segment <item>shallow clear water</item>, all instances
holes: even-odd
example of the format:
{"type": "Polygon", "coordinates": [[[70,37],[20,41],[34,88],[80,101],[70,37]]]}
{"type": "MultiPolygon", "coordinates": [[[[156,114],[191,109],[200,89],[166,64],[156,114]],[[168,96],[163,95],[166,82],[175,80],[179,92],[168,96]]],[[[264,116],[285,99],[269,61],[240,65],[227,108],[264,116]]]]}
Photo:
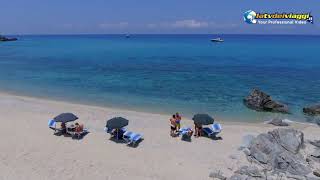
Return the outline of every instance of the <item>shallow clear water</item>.
{"type": "Polygon", "coordinates": [[[17,42],[0,43],[0,90],[23,94],[99,105],[125,108],[163,113],[173,113],[178,111],[188,116],[198,112],[207,112],[219,118],[243,121],[259,121],[274,116],[285,116],[271,113],[259,113],[248,109],[242,104],[242,100],[252,88],[256,87],[270,94],[275,99],[288,104],[293,114],[287,118],[302,121],[306,120],[301,111],[304,105],[320,102],[320,36],[290,36],[226,35],[221,36],[226,42],[217,44],[209,41],[215,35],[134,35],[130,38],[126,39],[124,35],[60,35],[58,36],[21,36],[17,42]]]}

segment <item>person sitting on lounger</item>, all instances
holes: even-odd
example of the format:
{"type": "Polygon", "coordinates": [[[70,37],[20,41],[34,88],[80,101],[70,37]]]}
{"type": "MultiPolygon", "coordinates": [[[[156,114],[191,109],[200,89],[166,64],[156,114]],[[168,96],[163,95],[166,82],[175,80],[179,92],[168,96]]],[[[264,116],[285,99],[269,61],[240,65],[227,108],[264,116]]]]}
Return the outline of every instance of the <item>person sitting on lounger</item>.
{"type": "Polygon", "coordinates": [[[118,139],[122,139],[123,138],[124,130],[116,128],[117,129],[113,129],[111,132],[112,137],[118,139]]]}
{"type": "Polygon", "coordinates": [[[195,123],[194,126],[195,124],[195,137],[198,137],[202,136],[202,125],[199,125],[195,123]]]}
{"type": "Polygon", "coordinates": [[[178,112],[175,114],[175,116],[176,122],[175,120],[176,124],[176,130],[178,131],[181,127],[181,117],[178,112]]]}
{"type": "Polygon", "coordinates": [[[83,125],[78,124],[80,123],[75,123],[75,132],[79,133],[83,131],[83,125]]]}
{"type": "Polygon", "coordinates": [[[61,130],[62,134],[66,134],[67,131],[66,127],[66,123],[62,122],[64,123],[61,123],[61,130]]]}
{"type": "Polygon", "coordinates": [[[175,136],[176,134],[177,127],[176,126],[176,117],[174,114],[171,119],[170,117],[170,134],[171,136],[175,136]]]}

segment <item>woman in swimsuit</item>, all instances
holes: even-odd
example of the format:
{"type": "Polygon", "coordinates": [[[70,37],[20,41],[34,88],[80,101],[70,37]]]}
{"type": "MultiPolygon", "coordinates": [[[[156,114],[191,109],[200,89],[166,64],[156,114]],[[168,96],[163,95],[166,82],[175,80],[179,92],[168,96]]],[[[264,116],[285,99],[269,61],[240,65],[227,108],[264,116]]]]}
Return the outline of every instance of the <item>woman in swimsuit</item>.
{"type": "Polygon", "coordinates": [[[176,119],[175,117],[176,121],[176,130],[179,131],[181,127],[181,117],[178,112],[175,114],[176,119]]]}
{"type": "Polygon", "coordinates": [[[170,117],[170,135],[173,136],[175,135],[177,127],[176,124],[176,117],[174,114],[171,119],[170,117]]]}

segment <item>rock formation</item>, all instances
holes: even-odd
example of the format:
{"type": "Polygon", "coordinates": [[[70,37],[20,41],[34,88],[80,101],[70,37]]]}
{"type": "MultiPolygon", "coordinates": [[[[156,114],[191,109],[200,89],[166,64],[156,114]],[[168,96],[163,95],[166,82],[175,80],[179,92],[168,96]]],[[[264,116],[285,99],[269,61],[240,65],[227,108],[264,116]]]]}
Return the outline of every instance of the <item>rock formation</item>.
{"type": "Polygon", "coordinates": [[[314,116],[315,115],[320,115],[320,104],[316,104],[318,105],[313,105],[308,107],[304,107],[303,110],[303,111],[305,114],[314,116]]]}
{"type": "Polygon", "coordinates": [[[254,89],[250,94],[250,95],[246,97],[243,101],[244,103],[247,107],[257,111],[279,112],[282,113],[289,113],[289,109],[288,109],[287,105],[280,103],[276,101],[272,100],[271,96],[257,89],[254,89]]]}

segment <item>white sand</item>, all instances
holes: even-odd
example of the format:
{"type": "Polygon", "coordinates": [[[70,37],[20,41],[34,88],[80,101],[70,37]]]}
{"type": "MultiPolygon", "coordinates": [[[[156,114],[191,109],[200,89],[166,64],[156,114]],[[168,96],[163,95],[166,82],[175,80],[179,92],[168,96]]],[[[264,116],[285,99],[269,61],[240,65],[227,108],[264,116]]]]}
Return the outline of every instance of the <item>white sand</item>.
{"type": "MultiPolygon", "coordinates": [[[[207,179],[211,170],[220,169],[225,175],[229,175],[241,164],[247,163],[242,152],[237,150],[242,141],[242,137],[247,134],[256,134],[264,132],[276,127],[264,124],[228,123],[218,120],[223,125],[222,140],[214,141],[205,137],[197,138],[192,138],[192,142],[185,142],[178,138],[169,137],[169,115],[163,115],[82,105],[6,94],[0,93],[0,167],[0,179],[60,179],[75,179],[79,180],[98,179],[125,179],[136,180],[153,179],[170,180],[175,179],[202,180],[207,179]],[[79,122],[90,128],[90,133],[81,140],[73,140],[67,137],[53,135],[53,131],[47,127],[47,121],[62,112],[72,112],[79,116],[79,122]],[[143,134],[145,138],[136,149],[109,140],[110,136],[103,131],[106,119],[115,116],[121,116],[130,119],[128,129],[143,134]],[[236,159],[230,158],[232,154],[236,159]]],[[[311,125],[296,124],[294,127],[304,131],[307,139],[314,139],[320,135],[318,127],[311,125]]],[[[183,126],[192,126],[192,121],[183,119],[183,126]]]]}

